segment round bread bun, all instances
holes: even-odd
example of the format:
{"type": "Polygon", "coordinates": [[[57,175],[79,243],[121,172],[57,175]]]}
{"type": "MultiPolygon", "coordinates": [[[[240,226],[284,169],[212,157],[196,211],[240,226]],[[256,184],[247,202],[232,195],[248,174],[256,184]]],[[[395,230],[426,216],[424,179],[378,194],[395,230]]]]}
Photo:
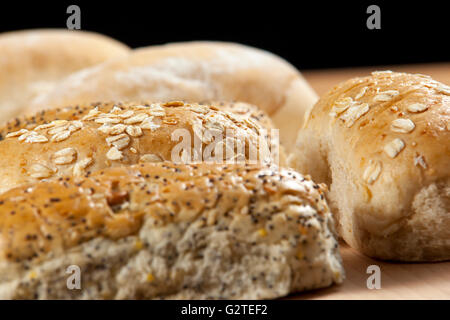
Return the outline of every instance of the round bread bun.
{"type": "Polygon", "coordinates": [[[103,62],[111,58],[122,57],[130,53],[128,47],[121,43],[105,36],[90,32],[53,29],[39,29],[0,33],[0,107],[1,112],[0,123],[21,114],[35,96],[52,90],[55,84],[71,73],[103,62]]]}
{"type": "Polygon", "coordinates": [[[9,123],[1,130],[4,140],[0,141],[0,193],[19,185],[44,179],[57,178],[70,175],[81,176],[109,167],[128,165],[144,162],[157,162],[166,160],[178,162],[195,162],[208,161],[219,162],[225,160],[232,162],[251,160],[258,162],[284,162],[283,150],[271,148],[271,137],[276,137],[276,130],[273,135],[271,119],[262,111],[256,107],[245,103],[219,103],[213,105],[186,104],[177,100],[161,104],[119,103],[109,103],[70,107],[43,111],[31,117],[19,118],[9,123]],[[223,144],[213,137],[214,133],[223,140],[223,144]],[[222,146],[222,155],[214,153],[222,146]],[[226,148],[233,148],[234,154],[229,153],[226,148]],[[262,140],[266,135],[270,138],[266,141],[262,140]],[[179,143],[188,143],[185,148],[179,143]],[[270,148],[260,150],[261,146],[270,148]],[[273,150],[268,153],[258,153],[268,151],[273,150]],[[198,144],[194,145],[197,138],[198,144]]]}
{"type": "Polygon", "coordinates": [[[37,97],[27,110],[33,113],[42,109],[67,105],[73,105],[95,101],[133,101],[150,100],[155,101],[184,100],[190,102],[215,101],[241,101],[257,105],[271,116],[276,126],[281,129],[281,141],[287,145],[293,144],[304,114],[317,100],[316,95],[298,71],[291,65],[279,57],[265,51],[233,43],[207,42],[189,42],[147,47],[135,50],[132,55],[91,68],[85,69],[69,77],[47,94],[37,97]]]}
{"type": "Polygon", "coordinates": [[[174,164],[169,162],[109,168],[96,172],[79,180],[69,177],[40,182],[13,189],[0,195],[0,299],[266,299],[282,297],[292,292],[315,289],[342,282],[344,274],[337,243],[334,236],[332,217],[323,196],[323,188],[292,170],[245,164],[224,165],[203,163],[194,165],[174,164]],[[75,282],[69,278],[76,269],[81,273],[80,290],[68,290],[68,284],[75,282]]]}
{"type": "Polygon", "coordinates": [[[311,111],[303,128],[299,133],[295,152],[289,158],[290,165],[300,171],[310,173],[315,181],[327,183],[330,187],[329,199],[337,220],[339,233],[347,243],[369,256],[384,259],[406,261],[434,261],[450,259],[450,87],[423,75],[389,72],[374,72],[371,76],[352,79],[338,85],[322,97],[311,111]]]}

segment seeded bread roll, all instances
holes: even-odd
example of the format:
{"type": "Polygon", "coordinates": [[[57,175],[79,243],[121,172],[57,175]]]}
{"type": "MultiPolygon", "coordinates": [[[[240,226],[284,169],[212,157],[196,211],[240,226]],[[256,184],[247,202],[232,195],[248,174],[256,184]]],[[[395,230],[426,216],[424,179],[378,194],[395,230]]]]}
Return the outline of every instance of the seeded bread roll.
{"type": "Polygon", "coordinates": [[[73,105],[95,101],[133,101],[150,100],[155,101],[184,100],[190,102],[222,100],[227,101],[241,101],[257,105],[271,116],[277,127],[281,128],[280,137],[286,145],[293,144],[305,111],[311,107],[317,99],[316,95],[298,71],[291,65],[279,57],[264,51],[238,44],[213,42],[188,42],[143,48],[136,50],[129,56],[111,61],[103,65],[85,69],[69,77],[47,94],[41,95],[30,106],[28,110],[33,113],[44,108],[73,105]]]}
{"type": "Polygon", "coordinates": [[[104,169],[78,181],[70,178],[55,179],[17,188],[0,195],[0,299],[150,299],[155,298],[186,299],[265,299],[281,297],[293,292],[324,287],[342,281],[344,273],[334,236],[332,218],[323,196],[323,187],[293,171],[256,165],[228,165],[208,164],[188,165],[164,162],[104,169]],[[78,267],[81,273],[81,290],[71,290],[67,288],[69,265],[73,271],[78,267]]]}
{"type": "Polygon", "coordinates": [[[105,36],[93,33],[79,31],[53,30],[47,30],[30,30],[4,33],[0,33],[0,112],[0,122],[3,122],[20,114],[37,95],[51,91],[54,86],[65,77],[74,72],[100,63],[112,58],[123,57],[131,51],[125,45],[105,36]]]}
{"type": "MultiPolygon", "coordinates": [[[[234,162],[248,160],[278,162],[277,148],[271,148],[272,127],[271,122],[267,115],[256,107],[243,103],[219,103],[215,106],[209,105],[188,104],[178,101],[161,104],[115,104],[109,103],[92,106],[70,107],[42,112],[34,116],[14,120],[0,131],[8,132],[0,143],[0,192],[25,183],[71,174],[81,176],[106,167],[128,165],[140,162],[156,162],[167,160],[179,162],[200,161],[214,161],[208,155],[216,155],[213,151],[221,146],[223,155],[217,154],[216,163],[225,159],[234,162]],[[215,133],[223,139],[224,145],[209,135],[215,133]],[[179,132],[188,136],[173,136],[179,132]],[[182,142],[186,142],[188,146],[181,148],[182,142]],[[269,135],[267,142],[261,139],[269,135]],[[228,152],[232,147],[235,154],[228,152]],[[272,150],[274,152],[258,153],[272,150]],[[193,145],[197,140],[199,145],[193,145]],[[270,150],[259,147],[269,147],[270,150]]],[[[282,152],[279,160],[284,161],[282,152]]]]}
{"type": "Polygon", "coordinates": [[[368,77],[352,79],[337,86],[320,99],[311,112],[303,129],[299,132],[296,151],[290,159],[290,164],[301,172],[309,172],[315,181],[327,183],[330,187],[330,205],[337,218],[339,232],[348,244],[372,257],[406,261],[433,261],[450,259],[450,88],[426,76],[388,72],[377,72],[368,77]]]}

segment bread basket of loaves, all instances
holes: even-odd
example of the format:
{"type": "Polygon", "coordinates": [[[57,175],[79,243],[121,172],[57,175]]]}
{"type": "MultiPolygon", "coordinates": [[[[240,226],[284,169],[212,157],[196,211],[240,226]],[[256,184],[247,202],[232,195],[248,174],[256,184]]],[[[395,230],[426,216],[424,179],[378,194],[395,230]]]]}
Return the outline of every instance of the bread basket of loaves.
{"type": "Polygon", "coordinates": [[[131,49],[117,41],[96,33],[61,30],[33,30],[0,34],[0,110],[0,299],[271,299],[327,292],[329,286],[345,293],[346,277],[351,279],[355,268],[347,268],[343,247],[375,263],[412,265],[450,260],[450,87],[426,75],[403,72],[375,71],[337,83],[319,97],[299,71],[283,59],[264,50],[228,42],[185,42],[131,49]],[[79,279],[68,279],[68,267],[82,274],[79,279]]]}

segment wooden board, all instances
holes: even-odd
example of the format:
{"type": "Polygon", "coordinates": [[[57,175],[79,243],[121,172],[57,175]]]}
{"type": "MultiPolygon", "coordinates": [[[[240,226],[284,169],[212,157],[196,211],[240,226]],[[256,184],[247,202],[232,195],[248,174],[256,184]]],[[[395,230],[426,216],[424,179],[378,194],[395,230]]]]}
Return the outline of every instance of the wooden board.
{"type": "Polygon", "coordinates": [[[369,299],[373,300],[378,299],[424,299],[428,300],[441,299],[450,299],[450,262],[430,263],[398,263],[386,262],[372,259],[365,256],[343,243],[340,248],[346,274],[346,278],[343,284],[288,297],[292,299],[369,299]],[[367,274],[367,267],[371,265],[376,265],[380,267],[381,281],[381,289],[367,289],[367,279],[371,274],[367,274]]]}
{"type": "MultiPolygon", "coordinates": [[[[375,260],[367,257],[344,244],[341,244],[341,252],[346,272],[346,281],[341,285],[288,297],[292,299],[450,299],[450,262],[432,263],[394,263],[375,260]],[[367,289],[367,279],[371,275],[366,273],[369,265],[378,265],[381,270],[381,289],[367,289]]],[[[359,68],[312,71],[302,73],[320,96],[336,84],[352,77],[366,75],[375,70],[388,70],[427,74],[444,83],[450,84],[450,63],[440,64],[376,67],[372,68],[359,68]]]]}

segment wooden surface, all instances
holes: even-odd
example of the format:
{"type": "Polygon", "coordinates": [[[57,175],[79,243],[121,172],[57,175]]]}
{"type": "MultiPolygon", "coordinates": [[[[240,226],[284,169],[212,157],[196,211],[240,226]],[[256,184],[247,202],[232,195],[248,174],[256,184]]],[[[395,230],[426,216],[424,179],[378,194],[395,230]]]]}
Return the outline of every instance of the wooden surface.
{"type": "Polygon", "coordinates": [[[400,263],[386,262],[372,259],[365,256],[356,251],[345,244],[341,244],[341,253],[343,260],[346,273],[346,278],[343,284],[288,297],[288,298],[293,299],[367,299],[373,300],[378,299],[424,299],[428,300],[443,299],[450,299],[450,262],[430,263],[400,263]],[[376,265],[380,267],[381,281],[381,289],[367,289],[367,279],[372,275],[367,273],[367,267],[371,265],[376,265]]]}
{"type": "MultiPolygon", "coordinates": [[[[343,284],[324,289],[288,297],[295,299],[450,299],[450,262],[432,263],[395,263],[378,261],[367,257],[361,254],[344,244],[341,244],[341,252],[346,272],[346,279],[343,284]],[[366,273],[369,265],[378,265],[381,270],[381,289],[367,289],[367,280],[370,275],[366,273]]],[[[377,67],[373,68],[356,68],[341,70],[326,70],[303,72],[305,77],[320,96],[337,83],[355,76],[367,75],[376,70],[387,70],[426,74],[446,84],[450,84],[450,63],[439,64],[377,67]]]]}

